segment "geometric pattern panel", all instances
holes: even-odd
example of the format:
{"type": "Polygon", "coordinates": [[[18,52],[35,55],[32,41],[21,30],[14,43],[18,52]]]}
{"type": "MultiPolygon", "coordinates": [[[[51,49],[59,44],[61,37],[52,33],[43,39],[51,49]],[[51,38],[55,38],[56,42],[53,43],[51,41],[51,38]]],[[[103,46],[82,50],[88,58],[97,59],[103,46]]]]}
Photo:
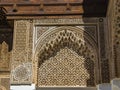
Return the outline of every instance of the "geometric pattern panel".
{"type": "Polygon", "coordinates": [[[93,82],[95,81],[94,74],[94,62],[91,60],[89,60],[82,56],[80,56],[74,51],[66,47],[62,49],[58,52],[57,52],[55,56],[50,58],[43,63],[41,65],[38,70],[39,70],[38,77],[38,84],[39,88],[41,86],[89,86],[87,85],[92,86],[96,83],[93,82]]]}
{"type": "Polygon", "coordinates": [[[32,23],[30,20],[15,20],[14,23],[14,36],[13,47],[12,54],[11,69],[11,83],[14,84],[30,84],[32,81],[32,77],[31,75],[33,74],[28,74],[32,72],[31,69],[32,70],[30,67],[28,70],[29,65],[31,68],[32,64],[31,66],[32,58],[32,40],[33,42],[32,38],[33,38],[32,36],[33,32],[31,31],[32,23]],[[29,70],[30,68],[31,70],[29,70]]]}

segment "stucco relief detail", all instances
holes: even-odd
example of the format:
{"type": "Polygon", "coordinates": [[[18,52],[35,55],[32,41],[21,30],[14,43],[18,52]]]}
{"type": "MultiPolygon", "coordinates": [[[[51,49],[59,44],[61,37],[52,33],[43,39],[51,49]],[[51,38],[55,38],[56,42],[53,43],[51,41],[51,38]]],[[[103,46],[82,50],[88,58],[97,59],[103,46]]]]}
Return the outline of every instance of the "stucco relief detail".
{"type": "Polygon", "coordinates": [[[31,69],[32,71],[32,64],[30,63],[25,63],[21,65],[19,65],[18,68],[17,66],[13,72],[12,71],[14,79],[20,82],[22,81],[26,82],[27,79],[31,78],[32,73],[31,69]]]}
{"type": "MultiPolygon", "coordinates": [[[[85,37],[86,35],[83,27],[71,26],[59,26],[55,28],[54,27],[51,31],[50,29],[45,31],[39,38],[37,42],[38,43],[34,43],[34,57],[33,66],[34,78],[33,82],[37,84],[39,86],[54,86],[52,85],[59,86],[66,86],[64,85],[71,86],[76,86],[74,85],[83,86],[94,86],[95,84],[95,79],[94,72],[95,74],[94,68],[96,61],[97,63],[96,56],[97,58],[95,51],[95,47],[93,50],[93,46],[90,46],[89,42],[87,42],[86,38],[88,39],[90,37],[85,37]],[[83,62],[88,60],[88,63],[87,62],[83,63],[83,74],[84,72],[87,76],[86,75],[84,79],[83,83],[80,79],[78,81],[78,78],[76,83],[75,79],[73,82],[70,82],[66,76],[64,79],[66,78],[67,79],[60,82],[59,83],[59,78],[57,81],[52,75],[52,73],[46,72],[45,74],[49,73],[48,77],[52,77],[48,79],[46,75],[46,79],[44,75],[40,75],[44,72],[38,72],[42,70],[41,66],[42,67],[46,67],[42,65],[48,65],[45,63],[50,62],[51,62],[55,60],[57,61],[61,61],[58,59],[63,58],[61,57],[58,58],[61,54],[62,53],[64,59],[64,55],[69,55],[67,54],[71,52],[73,57],[77,55],[79,55],[76,57],[80,57],[80,53],[81,54],[84,56],[86,56],[87,60],[85,59],[84,58],[83,62]],[[60,47],[58,46],[62,47],[59,42],[60,42],[64,44],[68,44],[66,46],[65,48],[58,49],[60,48],[54,48],[54,45],[60,47]],[[89,67],[91,67],[89,71],[85,70],[87,68],[85,67],[84,67],[84,64],[90,64],[89,67]],[[45,58],[48,57],[43,55],[47,55],[47,53],[49,58],[45,58]],[[52,54],[52,52],[55,52],[55,54],[52,54]],[[54,83],[54,79],[55,81],[57,84],[54,83]],[[42,59],[41,56],[43,56],[44,57],[42,59]],[[40,78],[43,76],[45,78],[40,78]],[[71,51],[70,47],[71,48],[73,49],[71,51]],[[45,54],[42,55],[42,53],[43,53],[45,54]],[[71,43],[68,42],[72,41],[71,42],[71,43]],[[74,47],[71,47],[72,45],[74,47]],[[43,81],[41,80],[44,79],[43,81]],[[78,48],[77,46],[78,44],[78,48]],[[73,54],[74,52],[74,56],[73,54]],[[90,62],[91,60],[91,64],[90,62]],[[80,46],[82,47],[79,47],[80,46]],[[69,48],[66,48],[67,47],[69,48]],[[57,51],[59,52],[56,52],[57,51]],[[54,56],[55,55],[57,56],[54,56]],[[94,71],[91,71],[92,70],[94,71]]],[[[43,22],[36,22],[37,25],[46,24],[43,22]]],[[[55,69],[54,68],[54,65],[51,64],[51,70],[55,69]]],[[[67,62],[66,62],[66,67],[68,63],[69,64],[71,63],[67,62]]],[[[59,70],[57,68],[58,74],[59,72],[59,70]]],[[[57,66],[61,68],[62,67],[58,64],[60,66],[57,66]]],[[[45,72],[47,70],[47,66],[46,68],[45,72]]],[[[75,73],[74,74],[73,76],[77,74],[75,73]]],[[[75,57],[73,61],[76,59],[75,57]]],[[[64,73],[62,72],[62,74],[66,74],[64,73]]],[[[63,45],[63,48],[64,46],[66,45],[63,45]]],[[[70,59],[69,57],[68,61],[70,59]]],[[[79,68],[78,72],[80,70],[79,68]]],[[[55,23],[50,23],[53,24],[55,23]]],[[[80,23],[82,23],[81,21],[80,23]]],[[[75,72],[77,71],[73,71],[75,72]]],[[[58,75],[59,77],[59,73],[58,75]]],[[[57,77],[57,75],[55,76],[57,77]]],[[[64,69],[63,70],[64,72],[64,69]]]]}
{"type": "Polygon", "coordinates": [[[30,77],[28,74],[28,71],[25,66],[24,68],[25,65],[22,64],[31,63],[32,61],[32,50],[33,36],[32,38],[33,34],[33,31],[31,30],[32,28],[32,22],[29,20],[15,20],[14,23],[14,38],[13,45],[12,56],[11,71],[12,72],[11,75],[11,83],[14,84],[30,84],[32,82],[31,79],[32,78],[30,73],[30,77]],[[21,74],[20,73],[22,69],[23,71],[25,73],[21,74]],[[18,74],[19,74],[21,75],[19,77],[18,74]],[[25,74],[25,76],[23,75],[23,74],[25,74]],[[23,77],[24,79],[21,78],[23,77]]]}
{"type": "MultiPolygon", "coordinates": [[[[80,52],[75,50],[75,49],[78,46],[74,46],[76,47],[71,49],[74,51],[71,53],[76,52],[78,55],[78,52],[81,53],[85,52],[84,53],[84,55],[87,55],[94,61],[96,57],[96,55],[94,52],[93,48],[90,48],[92,47],[87,44],[90,42],[84,42],[85,39],[84,36],[85,31],[80,29],[82,29],[85,27],[67,26],[60,26],[65,24],[67,24],[66,23],[70,25],[77,24],[83,24],[82,20],[80,19],[54,19],[46,20],[48,19],[44,19],[40,20],[33,20],[33,22],[30,20],[15,20],[15,28],[13,48],[12,55],[12,65],[11,69],[12,69],[11,79],[11,83],[14,84],[30,84],[31,82],[31,77],[33,78],[33,83],[35,83],[36,84],[38,72],[35,71],[39,69],[38,63],[38,59],[39,61],[40,57],[38,57],[44,48],[46,44],[50,45],[52,41],[56,40],[56,37],[61,36],[63,36],[59,38],[61,39],[62,37],[64,42],[65,40],[63,39],[73,38],[72,40],[76,39],[74,44],[77,44],[79,40],[79,38],[82,44],[83,44],[80,52]],[[31,65],[32,65],[33,69],[31,68],[33,71],[34,72],[29,72],[28,67],[27,69],[26,63],[31,63],[31,61],[33,61],[31,65]],[[89,55],[88,54],[86,50],[87,50],[92,53],[89,55]],[[73,36],[69,37],[68,37],[71,32],[73,36]],[[25,72],[19,76],[22,70],[23,71],[25,72]],[[28,75],[29,73],[31,76],[28,75]],[[62,35],[59,34],[62,33],[62,35]],[[65,33],[64,32],[68,31],[65,33]],[[64,37],[64,33],[65,35],[64,37]],[[88,49],[89,47],[89,51],[88,49]]],[[[94,85],[94,82],[91,81],[96,78],[94,77],[92,79],[87,82],[89,83],[93,83],[90,85],[94,85]]],[[[80,84],[82,85],[86,85],[84,81],[84,84],[80,84]]],[[[94,76],[94,72],[94,70],[92,75],[94,76]]],[[[74,84],[70,84],[68,85],[72,85],[74,84]]],[[[87,37],[87,38],[91,39],[88,37],[87,37]]],[[[69,41],[68,39],[67,43],[69,41]]],[[[87,78],[89,76],[88,74],[87,78]]],[[[70,49],[69,47],[68,49],[70,49]]],[[[49,61],[49,58],[48,59],[49,61]]]]}
{"type": "Polygon", "coordinates": [[[1,44],[0,45],[0,71],[10,71],[10,64],[11,56],[11,52],[8,51],[9,46],[8,46],[6,42],[5,41],[1,44]]]}
{"type": "Polygon", "coordinates": [[[88,61],[88,64],[85,59],[85,58],[81,56],[81,57],[75,52],[67,48],[63,48],[65,49],[61,49],[56,55],[57,56],[52,57],[47,60],[42,64],[41,65],[38,70],[38,84],[39,88],[41,86],[87,86],[88,82],[91,77],[90,73],[88,72],[91,71],[93,76],[92,75],[92,79],[93,81],[90,81],[90,83],[94,85],[94,71],[94,65],[93,61],[88,61]],[[93,71],[91,70],[90,69],[91,69],[93,69],[93,71]]]}
{"type": "Polygon", "coordinates": [[[39,20],[34,20],[33,23],[35,23],[37,25],[54,25],[59,24],[60,25],[69,24],[73,25],[74,24],[83,24],[83,20],[81,19],[43,19],[39,20]]]}
{"type": "Polygon", "coordinates": [[[113,38],[113,43],[114,47],[113,45],[114,51],[114,56],[115,62],[116,76],[119,77],[120,77],[120,1],[118,0],[114,0],[114,1],[113,5],[114,3],[113,7],[114,7],[112,14],[113,12],[113,18],[112,16],[113,24],[112,22],[113,26],[112,28],[113,30],[113,35],[114,33],[113,38]]]}

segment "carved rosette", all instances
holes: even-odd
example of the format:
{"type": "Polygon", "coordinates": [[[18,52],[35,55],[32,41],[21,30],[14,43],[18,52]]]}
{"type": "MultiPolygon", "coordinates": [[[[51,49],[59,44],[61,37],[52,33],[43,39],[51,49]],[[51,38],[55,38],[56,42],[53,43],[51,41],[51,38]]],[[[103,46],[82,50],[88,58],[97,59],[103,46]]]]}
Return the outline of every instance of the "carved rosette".
{"type": "Polygon", "coordinates": [[[21,65],[20,65],[14,69],[13,73],[12,71],[14,79],[20,83],[22,82],[26,83],[24,82],[28,83],[26,82],[31,78],[32,72],[31,73],[32,67],[31,63],[25,63],[21,65]]]}

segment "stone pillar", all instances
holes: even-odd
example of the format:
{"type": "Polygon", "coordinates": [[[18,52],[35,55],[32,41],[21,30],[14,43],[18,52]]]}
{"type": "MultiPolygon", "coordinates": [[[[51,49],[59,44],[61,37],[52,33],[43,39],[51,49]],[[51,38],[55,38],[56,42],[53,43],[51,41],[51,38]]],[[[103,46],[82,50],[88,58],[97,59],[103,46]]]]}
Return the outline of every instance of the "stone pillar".
{"type": "Polygon", "coordinates": [[[97,90],[113,90],[111,88],[111,84],[108,83],[105,83],[97,85],[97,90]]]}
{"type": "Polygon", "coordinates": [[[112,90],[120,90],[120,78],[117,78],[111,81],[112,86],[112,90]]]}

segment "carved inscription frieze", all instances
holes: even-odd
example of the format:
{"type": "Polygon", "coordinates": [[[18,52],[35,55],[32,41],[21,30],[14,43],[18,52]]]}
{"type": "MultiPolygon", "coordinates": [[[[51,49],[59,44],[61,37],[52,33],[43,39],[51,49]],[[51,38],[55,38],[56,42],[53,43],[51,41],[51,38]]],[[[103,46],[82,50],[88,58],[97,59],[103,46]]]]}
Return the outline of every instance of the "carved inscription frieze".
{"type": "Polygon", "coordinates": [[[42,19],[40,20],[34,20],[33,22],[37,25],[58,25],[71,24],[71,25],[76,24],[83,24],[85,22],[81,19],[42,19]]]}

